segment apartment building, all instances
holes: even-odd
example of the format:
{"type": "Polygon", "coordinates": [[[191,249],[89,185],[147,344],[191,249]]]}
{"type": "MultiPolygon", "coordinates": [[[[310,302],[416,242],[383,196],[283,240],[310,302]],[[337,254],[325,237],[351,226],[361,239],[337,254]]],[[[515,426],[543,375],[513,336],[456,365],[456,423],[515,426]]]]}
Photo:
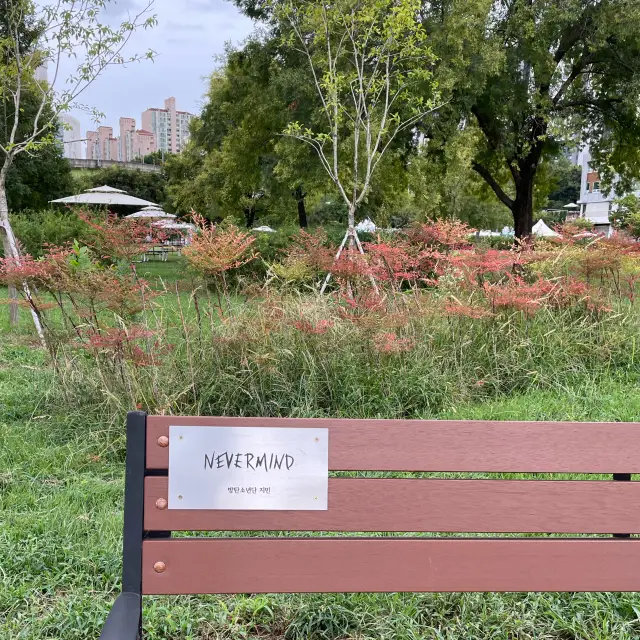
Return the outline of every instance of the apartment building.
{"type": "MultiPolygon", "coordinates": [[[[593,223],[595,231],[608,233],[612,230],[610,216],[615,207],[614,201],[625,194],[618,194],[613,190],[608,191],[603,188],[598,172],[590,165],[591,157],[588,146],[582,152],[582,172],[580,198],[578,202],[580,206],[580,215],[593,223]]],[[[640,184],[634,192],[640,198],[640,184]]]]}
{"type": "Polygon", "coordinates": [[[175,97],[171,97],[165,100],[164,109],[154,108],[147,109],[142,115],[142,129],[154,133],[156,137],[157,149],[169,153],[180,153],[186,145],[189,139],[189,124],[195,116],[187,112],[177,110],[175,97]]]}

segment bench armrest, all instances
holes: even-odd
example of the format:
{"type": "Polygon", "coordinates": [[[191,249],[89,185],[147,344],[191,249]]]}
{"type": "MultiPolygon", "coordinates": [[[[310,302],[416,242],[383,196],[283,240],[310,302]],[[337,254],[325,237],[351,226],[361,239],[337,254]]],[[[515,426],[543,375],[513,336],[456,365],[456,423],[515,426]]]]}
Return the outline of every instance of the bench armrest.
{"type": "Polygon", "coordinates": [[[134,593],[122,592],[117,598],[108,616],[101,633],[99,640],[138,640],[138,635],[140,619],[140,595],[134,593]]]}

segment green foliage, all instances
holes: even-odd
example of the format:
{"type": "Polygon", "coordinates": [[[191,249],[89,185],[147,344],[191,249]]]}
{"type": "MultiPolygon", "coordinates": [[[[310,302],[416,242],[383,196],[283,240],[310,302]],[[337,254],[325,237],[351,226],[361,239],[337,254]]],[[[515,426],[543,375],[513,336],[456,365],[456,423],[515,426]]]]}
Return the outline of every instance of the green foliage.
{"type": "Polygon", "coordinates": [[[36,257],[42,257],[46,245],[60,246],[83,236],[86,232],[86,225],[73,210],[46,209],[42,210],[24,210],[11,216],[11,221],[16,235],[24,252],[36,257]]]}
{"type": "Polygon", "coordinates": [[[615,209],[612,216],[615,226],[626,230],[636,238],[640,237],[640,198],[634,194],[628,194],[628,195],[615,201],[615,209]]]}
{"type": "MultiPolygon", "coordinates": [[[[62,146],[56,143],[51,145],[50,130],[40,132],[35,141],[40,146],[31,153],[17,155],[8,170],[6,181],[6,194],[10,211],[16,212],[25,209],[43,209],[47,207],[50,200],[70,195],[74,188],[70,164],[63,156],[62,146]]],[[[17,138],[24,138],[30,134],[37,111],[40,107],[40,96],[34,89],[26,90],[21,99],[21,119],[16,134],[17,138]]],[[[9,94],[2,96],[0,82],[0,146],[8,147],[14,120],[14,111],[13,100],[9,94]]],[[[50,104],[45,104],[42,117],[52,122],[52,129],[56,129],[58,124],[50,104]]],[[[0,150],[0,162],[4,160],[0,150]]]]}
{"type": "Polygon", "coordinates": [[[45,209],[51,200],[71,195],[74,189],[74,184],[70,164],[63,156],[62,148],[58,145],[47,145],[38,153],[31,156],[24,154],[17,156],[8,172],[6,186],[8,203],[10,211],[16,212],[27,209],[45,209]]]}
{"type": "Polygon", "coordinates": [[[305,98],[309,93],[304,84],[305,80],[294,64],[287,70],[275,41],[251,39],[239,50],[227,48],[223,70],[212,75],[206,104],[199,120],[192,125],[192,141],[180,158],[172,157],[167,162],[166,168],[170,182],[169,193],[176,207],[194,209],[212,219],[221,219],[230,215],[252,228],[256,219],[277,209],[281,221],[292,220],[297,213],[295,190],[299,186],[306,192],[311,173],[293,161],[276,172],[279,158],[292,155],[283,147],[277,155],[275,149],[279,141],[278,135],[293,112],[308,110],[309,105],[305,98]]]}
{"type": "Polygon", "coordinates": [[[571,163],[563,154],[552,161],[551,178],[551,189],[548,195],[548,200],[547,207],[550,209],[563,209],[564,206],[570,203],[577,203],[580,197],[581,179],[581,168],[571,163]]]}
{"type": "Polygon", "coordinates": [[[149,172],[138,170],[133,170],[117,166],[113,166],[93,171],[84,171],[76,179],[78,191],[82,191],[104,185],[108,185],[115,188],[124,190],[133,196],[147,200],[166,207],[168,211],[172,211],[166,191],[167,187],[167,178],[163,173],[149,172]]]}
{"type": "Polygon", "coordinates": [[[508,212],[492,197],[483,181],[472,169],[473,159],[479,136],[478,130],[471,127],[451,135],[446,144],[442,144],[439,149],[420,149],[412,159],[408,170],[409,188],[413,196],[413,205],[416,212],[415,218],[420,221],[442,218],[452,218],[466,222],[475,229],[490,230],[501,230],[506,226],[512,226],[512,219],[508,212]]]}
{"type": "Polygon", "coordinates": [[[605,181],[613,181],[614,171],[624,184],[639,172],[640,126],[638,103],[640,76],[640,50],[637,45],[637,34],[640,29],[640,7],[637,2],[574,0],[552,0],[545,2],[518,0],[506,4],[494,0],[463,3],[445,0],[431,5],[425,4],[425,17],[430,32],[436,34],[434,50],[442,61],[455,50],[454,62],[445,62],[445,67],[455,67],[450,77],[459,79],[452,87],[450,107],[436,129],[425,128],[427,135],[438,137],[438,131],[450,131],[458,127],[461,121],[475,121],[483,134],[472,165],[499,198],[513,212],[517,236],[530,233],[533,217],[532,194],[542,160],[578,138],[590,142],[594,166],[600,170],[605,181]],[[459,34],[466,34],[470,37],[458,40],[459,34]]]}
{"type": "Polygon", "coordinates": [[[143,162],[145,164],[160,165],[164,163],[164,159],[170,155],[169,153],[161,151],[156,151],[145,156],[144,155],[143,162]]]}
{"type": "Polygon", "coordinates": [[[432,67],[435,57],[430,47],[428,35],[416,18],[421,9],[419,0],[371,0],[367,3],[339,0],[329,5],[301,4],[294,1],[274,4],[276,17],[283,31],[283,39],[288,48],[300,48],[307,60],[307,69],[322,106],[315,122],[307,123],[294,120],[284,130],[285,135],[304,142],[317,153],[319,162],[347,205],[350,228],[355,224],[355,212],[368,197],[373,176],[396,138],[410,132],[419,121],[437,108],[438,94],[432,83],[432,67]]]}

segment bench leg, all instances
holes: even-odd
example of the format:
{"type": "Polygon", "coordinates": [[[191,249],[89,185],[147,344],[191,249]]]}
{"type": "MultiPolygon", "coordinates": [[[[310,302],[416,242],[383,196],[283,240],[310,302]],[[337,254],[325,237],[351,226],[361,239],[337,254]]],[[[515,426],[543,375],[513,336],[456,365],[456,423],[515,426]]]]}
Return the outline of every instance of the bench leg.
{"type": "Polygon", "coordinates": [[[127,592],[123,592],[117,598],[111,610],[103,627],[99,640],[142,640],[142,631],[141,598],[139,594],[127,592]]]}

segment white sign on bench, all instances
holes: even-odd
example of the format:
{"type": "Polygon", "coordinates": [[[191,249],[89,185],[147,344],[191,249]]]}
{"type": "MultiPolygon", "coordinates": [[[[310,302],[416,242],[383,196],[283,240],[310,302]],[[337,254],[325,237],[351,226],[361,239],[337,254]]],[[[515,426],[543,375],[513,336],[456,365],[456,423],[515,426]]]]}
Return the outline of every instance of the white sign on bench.
{"type": "Polygon", "coordinates": [[[169,426],[169,486],[168,509],[277,510],[328,510],[328,428],[225,427],[169,426]]]}

